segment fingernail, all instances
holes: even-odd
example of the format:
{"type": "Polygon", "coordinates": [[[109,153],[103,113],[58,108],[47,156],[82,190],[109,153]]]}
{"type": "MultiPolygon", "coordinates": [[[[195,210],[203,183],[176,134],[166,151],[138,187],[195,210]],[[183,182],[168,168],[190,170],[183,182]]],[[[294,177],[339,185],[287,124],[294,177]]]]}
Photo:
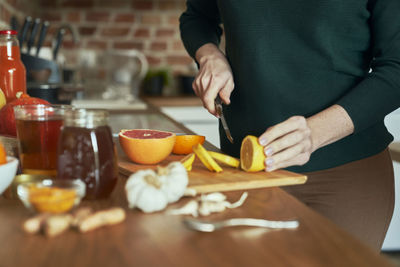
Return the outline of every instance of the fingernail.
{"type": "Polygon", "coordinates": [[[271,156],[273,153],[273,151],[271,147],[267,147],[264,151],[266,156],[271,156]]]}
{"type": "Polygon", "coordinates": [[[259,141],[260,145],[264,146],[265,145],[267,144],[267,139],[265,138],[260,138],[259,141]]]}
{"type": "Polygon", "coordinates": [[[273,167],[272,166],[268,166],[266,169],[267,172],[269,172],[273,170],[273,167]]]}
{"type": "Polygon", "coordinates": [[[266,165],[268,166],[272,166],[274,161],[273,158],[269,158],[267,159],[266,160],[266,165]]]}

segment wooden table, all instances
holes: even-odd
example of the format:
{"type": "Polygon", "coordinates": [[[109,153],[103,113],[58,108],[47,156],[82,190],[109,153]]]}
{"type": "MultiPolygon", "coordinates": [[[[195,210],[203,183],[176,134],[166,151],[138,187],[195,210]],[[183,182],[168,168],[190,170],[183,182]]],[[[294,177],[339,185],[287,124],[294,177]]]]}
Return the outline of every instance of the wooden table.
{"type": "MultiPolygon", "coordinates": [[[[112,266],[238,266],[390,266],[389,261],[342,230],[327,219],[313,211],[279,188],[249,190],[249,196],[244,205],[238,208],[209,216],[206,220],[215,220],[236,217],[249,217],[275,220],[298,219],[301,226],[295,230],[277,230],[273,231],[259,228],[241,227],[220,230],[212,233],[202,233],[189,230],[183,225],[181,216],[167,215],[163,212],[145,214],[137,210],[128,210],[124,189],[126,177],[121,176],[116,188],[109,199],[100,201],[82,203],[97,209],[118,206],[127,209],[127,220],[121,224],[96,230],[85,234],[69,231],[59,236],[49,239],[40,235],[29,235],[23,232],[21,224],[30,214],[19,201],[0,198],[0,267],[37,266],[43,267],[112,266]]],[[[243,192],[238,191],[226,193],[230,201],[236,201],[243,192]]],[[[183,199],[168,208],[175,208],[184,204],[189,199],[183,199]]]]}
{"type": "MultiPolygon", "coordinates": [[[[123,188],[126,179],[122,176],[116,189],[109,200],[82,203],[97,208],[104,208],[112,206],[121,206],[127,209],[127,218],[125,222],[115,226],[99,229],[85,234],[69,231],[60,236],[49,239],[40,235],[27,235],[21,229],[22,222],[29,214],[17,200],[0,199],[0,263],[0,267],[33,266],[69,266],[227,266],[390,266],[389,262],[323,217],[314,212],[279,188],[272,188],[249,191],[249,197],[242,207],[206,217],[210,220],[235,217],[249,217],[281,220],[298,218],[301,226],[296,230],[280,230],[272,231],[260,228],[240,227],[220,230],[212,233],[202,233],[189,230],[184,227],[181,216],[167,215],[163,212],[145,214],[137,210],[128,210],[123,188]]],[[[227,192],[229,200],[233,201],[239,198],[241,192],[227,192]]],[[[176,207],[182,205],[188,199],[184,199],[170,207],[176,207]]]]}

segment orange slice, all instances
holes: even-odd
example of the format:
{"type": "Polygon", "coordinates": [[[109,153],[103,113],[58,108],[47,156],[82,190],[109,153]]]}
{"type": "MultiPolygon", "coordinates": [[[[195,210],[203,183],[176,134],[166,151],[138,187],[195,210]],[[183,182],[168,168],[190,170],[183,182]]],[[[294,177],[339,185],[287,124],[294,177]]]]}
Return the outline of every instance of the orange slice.
{"type": "Polygon", "coordinates": [[[196,144],[198,145],[193,146],[193,150],[196,155],[206,167],[208,169],[211,171],[220,172],[222,171],[222,169],[214,160],[207,151],[201,144],[196,144]]]}
{"type": "Polygon", "coordinates": [[[3,164],[7,163],[7,158],[6,151],[2,143],[0,141],[0,165],[3,164]]]}
{"type": "Polygon", "coordinates": [[[239,159],[232,157],[228,155],[212,151],[207,151],[210,155],[211,157],[220,162],[232,167],[237,168],[239,167],[240,163],[239,159]]]}
{"type": "Polygon", "coordinates": [[[191,153],[189,154],[180,160],[180,161],[186,169],[187,171],[191,171],[192,169],[192,165],[195,159],[195,154],[193,153],[191,153]]]}
{"type": "Polygon", "coordinates": [[[264,148],[258,142],[258,138],[254,136],[248,135],[243,140],[241,145],[240,156],[241,167],[244,171],[249,172],[255,172],[260,171],[265,169],[265,159],[264,148]]]}
{"type": "Polygon", "coordinates": [[[172,151],[175,154],[181,154],[179,155],[185,154],[189,154],[193,152],[192,147],[197,144],[203,144],[205,140],[205,136],[197,135],[177,135],[176,138],[175,144],[172,151]]]}

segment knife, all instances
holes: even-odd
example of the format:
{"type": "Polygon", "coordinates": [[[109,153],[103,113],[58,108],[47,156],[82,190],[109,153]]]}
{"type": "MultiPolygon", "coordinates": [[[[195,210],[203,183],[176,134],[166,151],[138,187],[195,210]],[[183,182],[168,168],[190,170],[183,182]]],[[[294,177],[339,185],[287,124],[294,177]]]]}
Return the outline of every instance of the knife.
{"type": "Polygon", "coordinates": [[[53,52],[53,60],[56,60],[57,58],[58,52],[62,43],[63,37],[65,33],[65,29],[60,29],[57,34],[54,45],[53,52]]]}
{"type": "Polygon", "coordinates": [[[45,39],[49,25],[49,23],[48,21],[44,21],[42,25],[41,30],[39,34],[39,38],[37,44],[36,53],[36,57],[40,56],[39,55],[39,53],[45,39]]]}
{"type": "Polygon", "coordinates": [[[215,107],[218,115],[221,120],[222,125],[224,129],[226,135],[228,139],[231,143],[233,143],[233,139],[232,137],[229,129],[227,123],[223,114],[222,101],[219,96],[218,94],[215,100],[215,107]]]}
{"type": "Polygon", "coordinates": [[[32,29],[28,40],[27,43],[27,54],[29,54],[31,49],[33,45],[39,28],[41,20],[40,18],[36,18],[33,23],[32,29]]]}
{"type": "Polygon", "coordinates": [[[18,19],[14,16],[12,16],[10,20],[10,25],[12,30],[20,31],[19,30],[19,26],[18,19]]]}
{"type": "Polygon", "coordinates": [[[33,19],[29,16],[25,18],[23,25],[20,32],[19,33],[18,37],[19,41],[20,48],[22,51],[24,41],[25,41],[26,36],[30,26],[32,20],[33,19]]]}

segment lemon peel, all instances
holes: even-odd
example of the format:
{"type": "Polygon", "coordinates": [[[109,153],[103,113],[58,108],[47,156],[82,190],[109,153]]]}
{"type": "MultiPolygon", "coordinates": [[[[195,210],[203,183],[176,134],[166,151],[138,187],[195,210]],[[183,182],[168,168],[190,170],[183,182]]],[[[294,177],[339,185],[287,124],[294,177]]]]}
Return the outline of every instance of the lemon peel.
{"type": "Polygon", "coordinates": [[[208,169],[211,171],[220,172],[223,170],[218,164],[210,155],[207,151],[201,144],[196,144],[198,145],[193,146],[193,150],[196,155],[206,167],[208,169]]]}
{"type": "Polygon", "coordinates": [[[211,157],[220,162],[232,167],[237,168],[239,167],[240,163],[239,159],[232,157],[228,155],[212,151],[208,151],[211,157]]]}
{"type": "Polygon", "coordinates": [[[180,160],[180,161],[184,167],[185,167],[187,171],[191,171],[192,169],[192,165],[195,159],[195,154],[193,153],[191,153],[189,154],[180,160]]]}

